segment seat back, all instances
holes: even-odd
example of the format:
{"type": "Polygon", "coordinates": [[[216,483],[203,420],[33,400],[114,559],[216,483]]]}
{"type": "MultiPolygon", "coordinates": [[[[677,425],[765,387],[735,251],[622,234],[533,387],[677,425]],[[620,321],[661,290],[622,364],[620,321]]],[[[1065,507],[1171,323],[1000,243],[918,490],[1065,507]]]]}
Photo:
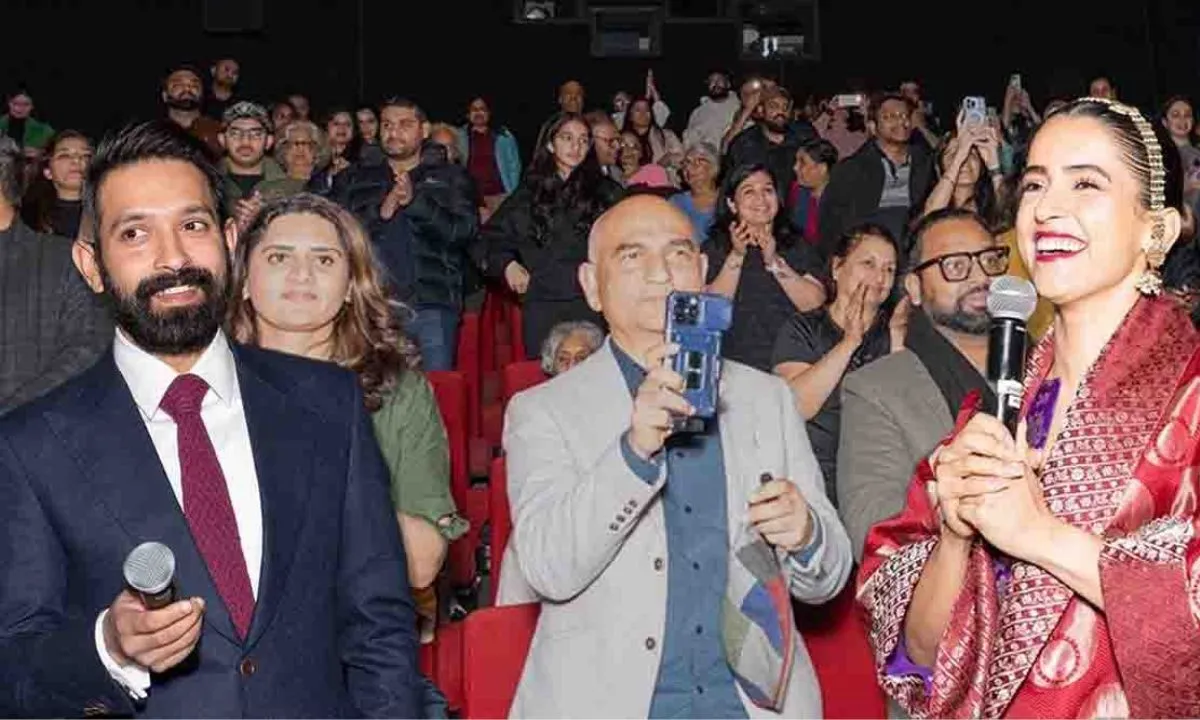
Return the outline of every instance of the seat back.
{"type": "Polygon", "coordinates": [[[506,405],[509,400],[518,393],[541,383],[548,379],[541,367],[540,361],[534,360],[525,360],[512,363],[504,367],[501,379],[501,395],[502,403],[506,405]]]}
{"type": "Polygon", "coordinates": [[[852,577],[847,586],[833,601],[819,607],[796,605],[797,623],[815,667],[822,694],[824,717],[832,720],[844,718],[887,718],[887,706],[884,694],[879,686],[875,671],[874,655],[868,641],[864,621],[855,599],[855,584],[852,577]]]}
{"type": "Polygon", "coordinates": [[[465,312],[462,317],[459,333],[456,364],[456,369],[463,373],[467,387],[468,409],[468,438],[478,437],[480,433],[480,405],[482,374],[480,347],[480,312],[465,312]]]}
{"type": "Polygon", "coordinates": [[[463,621],[462,718],[507,718],[522,674],[540,612],[540,604],[532,604],[483,608],[472,613],[463,621]]]}
{"type": "MultiPolygon", "coordinates": [[[[459,512],[465,514],[471,504],[469,471],[468,414],[467,384],[463,374],[457,371],[433,371],[427,373],[445,425],[449,442],[451,494],[459,512]]],[[[473,584],[476,576],[475,548],[477,547],[478,529],[472,526],[472,531],[452,543],[449,549],[447,567],[452,585],[456,587],[467,587],[473,584]]]]}

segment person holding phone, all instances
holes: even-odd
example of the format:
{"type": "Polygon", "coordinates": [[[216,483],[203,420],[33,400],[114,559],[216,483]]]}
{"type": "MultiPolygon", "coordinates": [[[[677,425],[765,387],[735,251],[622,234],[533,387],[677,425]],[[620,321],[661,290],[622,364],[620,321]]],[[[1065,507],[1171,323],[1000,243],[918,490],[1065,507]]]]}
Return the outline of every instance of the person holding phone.
{"type": "Polygon", "coordinates": [[[819,684],[794,624],[791,600],[818,605],[838,595],[852,564],[848,538],[823,490],[817,465],[784,382],[735,362],[723,362],[718,411],[698,432],[675,433],[676,419],[694,414],[680,393],[685,382],[669,365],[678,348],[665,342],[667,298],[671,292],[699,292],[703,289],[706,263],[686,216],[663,199],[644,195],[623,200],[595,221],[579,279],[590,304],[612,329],[606,345],[572,370],[515,397],[508,406],[505,436],[513,527],[500,581],[499,604],[531,599],[542,604],[538,624],[511,711],[513,717],[746,717],[778,712],[782,717],[821,717],[819,684]],[[771,599],[770,611],[748,614],[740,609],[748,593],[771,599]]]}

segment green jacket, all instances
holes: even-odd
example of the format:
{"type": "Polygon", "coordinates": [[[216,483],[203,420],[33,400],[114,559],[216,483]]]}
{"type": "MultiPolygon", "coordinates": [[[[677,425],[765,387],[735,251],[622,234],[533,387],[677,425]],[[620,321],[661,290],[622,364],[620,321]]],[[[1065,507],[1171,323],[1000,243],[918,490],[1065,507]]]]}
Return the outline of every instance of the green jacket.
{"type": "MultiPolygon", "coordinates": [[[[282,167],[273,159],[269,157],[264,160],[263,173],[263,179],[253,188],[262,198],[264,202],[293,195],[303,191],[306,185],[305,181],[288,177],[282,167]]],[[[227,159],[226,161],[224,186],[225,192],[225,201],[227,212],[231,215],[235,212],[237,203],[244,195],[239,185],[232,179],[227,159]]]]}
{"type": "MultiPolygon", "coordinates": [[[[26,120],[24,136],[21,142],[23,147],[32,147],[40,149],[44,149],[55,132],[54,128],[47,123],[42,122],[31,117],[26,120]]],[[[7,114],[0,117],[0,136],[7,136],[10,119],[7,114]]]]}
{"type": "Polygon", "coordinates": [[[375,434],[391,476],[391,494],[394,508],[409,515],[423,518],[435,525],[447,540],[452,541],[462,536],[469,528],[468,522],[458,514],[450,489],[450,462],[447,436],[431,385],[420,371],[407,370],[403,373],[397,386],[372,416],[375,434]]]}

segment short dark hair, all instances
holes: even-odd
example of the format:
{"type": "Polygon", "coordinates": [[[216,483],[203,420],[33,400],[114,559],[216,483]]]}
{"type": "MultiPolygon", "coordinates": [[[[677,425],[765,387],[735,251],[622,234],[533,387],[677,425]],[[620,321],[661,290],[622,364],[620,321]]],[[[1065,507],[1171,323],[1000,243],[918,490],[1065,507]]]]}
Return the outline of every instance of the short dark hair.
{"type": "Polygon", "coordinates": [[[173,160],[190,164],[202,173],[205,178],[218,221],[223,226],[226,220],[225,197],[222,173],[212,159],[205,145],[173,122],[165,120],[155,120],[126,126],[116,133],[106,136],[101,142],[88,168],[83,194],[83,215],[91,224],[90,228],[96,248],[100,245],[100,214],[98,210],[99,189],[109,174],[122,168],[153,160],[173,160]]]}
{"type": "Polygon", "coordinates": [[[19,207],[23,191],[25,159],[22,149],[15,141],[7,137],[0,137],[0,197],[14,209],[19,207]]]}
{"type": "Polygon", "coordinates": [[[423,123],[428,122],[428,117],[421,107],[414,101],[401,97],[392,97],[385,100],[379,107],[379,115],[382,116],[383,111],[390,107],[412,110],[417,117],[419,121],[423,123]]]}
{"type": "Polygon", "coordinates": [[[995,237],[986,221],[979,213],[965,208],[947,207],[932,212],[922,217],[913,228],[910,233],[911,246],[909,252],[906,271],[911,272],[921,261],[923,250],[923,240],[928,231],[940,223],[955,220],[973,221],[991,237],[995,237]]]}
{"type": "Polygon", "coordinates": [[[837,148],[830,142],[822,138],[817,138],[808,141],[802,144],[799,149],[803,151],[814,161],[826,165],[831,171],[833,167],[839,160],[839,154],[837,148]]]}
{"type": "Polygon", "coordinates": [[[183,63],[185,64],[178,64],[172,67],[163,75],[162,84],[162,89],[165,90],[167,86],[167,82],[171,76],[179,72],[188,72],[192,74],[203,83],[204,76],[194,65],[183,63]]]}

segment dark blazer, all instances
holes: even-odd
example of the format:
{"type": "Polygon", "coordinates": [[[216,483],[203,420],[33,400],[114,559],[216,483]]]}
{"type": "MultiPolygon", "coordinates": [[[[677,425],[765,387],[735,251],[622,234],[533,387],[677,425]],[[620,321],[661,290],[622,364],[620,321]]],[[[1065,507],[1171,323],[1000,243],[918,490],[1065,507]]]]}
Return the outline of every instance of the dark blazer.
{"type": "MultiPolygon", "coordinates": [[[[872,140],[865,143],[859,151],[834,166],[827,186],[821,197],[819,208],[819,224],[820,246],[824,255],[828,258],[841,234],[855,225],[874,219],[884,187],[885,175],[882,152],[876,142],[872,140]]],[[[910,215],[919,214],[932,188],[934,178],[932,153],[922,145],[910,143],[910,173],[909,177],[910,215]]],[[[896,237],[903,244],[905,240],[902,233],[896,237]]]]}
{"type": "Polygon", "coordinates": [[[15,219],[10,229],[0,231],[0,415],[29,400],[41,395],[88,368],[112,341],[112,327],[101,299],[91,292],[74,266],[71,256],[71,240],[35,232],[15,219]]]}
{"type": "Polygon", "coordinates": [[[0,420],[0,673],[0,716],[63,717],[108,714],[166,717],[414,717],[419,714],[414,617],[403,549],[388,493],[388,477],[353,375],[332,365],[240,346],[234,352],[262,500],[264,553],[257,605],[246,642],[240,642],[195,544],[132,397],[109,352],[84,375],[0,420]],[[175,551],[179,592],[204,597],[207,606],[200,646],[182,665],[153,678],[147,701],[139,707],[103,668],[93,639],[96,619],[122,589],[122,560],[140,541],[163,541],[175,551]]]}

